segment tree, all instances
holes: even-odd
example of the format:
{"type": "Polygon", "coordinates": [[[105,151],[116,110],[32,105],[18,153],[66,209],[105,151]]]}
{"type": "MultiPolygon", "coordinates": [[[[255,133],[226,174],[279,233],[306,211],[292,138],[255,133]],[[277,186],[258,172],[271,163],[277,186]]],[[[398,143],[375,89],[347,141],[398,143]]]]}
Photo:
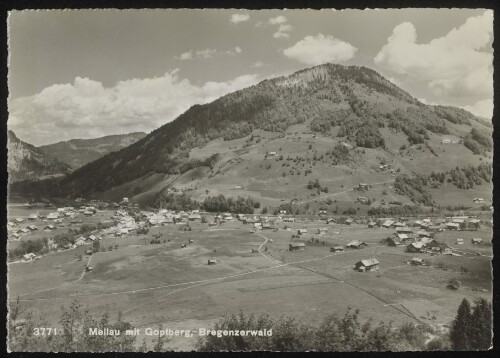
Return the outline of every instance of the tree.
{"type": "Polygon", "coordinates": [[[470,343],[472,316],[470,302],[464,298],[461,303],[458,309],[457,314],[452,324],[450,331],[450,337],[452,344],[452,350],[470,350],[471,346],[470,343]]]}
{"type": "Polygon", "coordinates": [[[489,349],[492,344],[492,305],[485,298],[481,298],[475,301],[475,305],[472,310],[470,340],[472,349],[485,350],[489,349]]]}

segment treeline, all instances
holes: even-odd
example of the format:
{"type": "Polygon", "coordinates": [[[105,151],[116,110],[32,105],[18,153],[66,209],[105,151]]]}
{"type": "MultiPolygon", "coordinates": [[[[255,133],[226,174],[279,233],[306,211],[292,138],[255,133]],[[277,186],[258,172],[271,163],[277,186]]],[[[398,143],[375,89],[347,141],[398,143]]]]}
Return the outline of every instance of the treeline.
{"type": "Polygon", "coordinates": [[[394,184],[394,188],[398,194],[404,195],[408,197],[412,202],[421,204],[429,206],[433,206],[432,196],[425,190],[429,180],[429,177],[425,175],[417,174],[412,176],[405,174],[401,174],[396,177],[394,184]]]}
{"type": "Polygon", "coordinates": [[[407,323],[396,327],[392,324],[383,322],[376,323],[370,320],[362,323],[359,318],[359,310],[348,309],[344,316],[328,315],[319,326],[302,324],[292,317],[282,317],[278,319],[272,319],[269,315],[263,314],[259,316],[247,315],[243,313],[227,315],[213,326],[213,330],[243,330],[256,331],[263,329],[272,330],[272,337],[262,337],[249,335],[241,336],[210,336],[200,337],[197,347],[198,351],[278,351],[282,352],[299,351],[342,351],[346,352],[361,351],[392,351],[425,350],[426,333],[430,331],[429,326],[407,323]]]}
{"type": "Polygon", "coordinates": [[[487,135],[476,128],[472,128],[470,132],[463,138],[463,142],[465,146],[469,149],[475,154],[479,154],[481,155],[491,151],[492,147],[492,139],[487,135]]]}
{"type": "Polygon", "coordinates": [[[199,209],[200,205],[197,201],[191,199],[191,197],[184,192],[182,194],[178,194],[162,192],[158,201],[157,206],[161,206],[163,208],[168,210],[179,211],[187,211],[199,209]]]}
{"type": "Polygon", "coordinates": [[[470,166],[463,168],[458,167],[450,171],[451,181],[456,186],[461,189],[469,189],[474,187],[474,185],[481,185],[483,181],[489,183],[491,180],[491,167],[488,165],[483,163],[476,167],[470,166]]]}
{"type": "MultiPolygon", "coordinates": [[[[370,208],[367,213],[370,216],[410,216],[430,212],[419,206],[405,205],[396,205],[398,206],[393,206],[385,208],[386,207],[378,207],[370,208]]],[[[431,213],[433,210],[431,208],[431,213]]]]}
{"type": "Polygon", "coordinates": [[[226,198],[223,194],[213,197],[206,197],[201,207],[208,212],[226,212],[248,214],[253,214],[254,210],[260,208],[260,203],[249,197],[248,198],[238,197],[236,200],[230,197],[226,198]]]}
{"type": "Polygon", "coordinates": [[[480,350],[487,350],[491,348],[492,344],[492,304],[483,298],[476,299],[474,306],[471,306],[470,302],[464,298],[459,307],[455,318],[451,326],[450,333],[450,337],[452,344],[452,349],[457,351],[480,350]]]}

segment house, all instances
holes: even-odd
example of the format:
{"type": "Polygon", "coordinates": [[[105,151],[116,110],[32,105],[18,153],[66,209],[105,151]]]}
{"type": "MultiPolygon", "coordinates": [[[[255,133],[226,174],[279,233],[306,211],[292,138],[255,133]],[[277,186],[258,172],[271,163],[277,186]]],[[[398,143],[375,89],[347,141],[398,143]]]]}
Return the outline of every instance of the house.
{"type": "Polygon", "coordinates": [[[36,257],[37,256],[33,253],[28,253],[24,255],[23,256],[23,261],[25,262],[29,262],[33,261],[36,257]]]}
{"type": "Polygon", "coordinates": [[[328,232],[328,228],[318,228],[317,233],[317,234],[322,235],[327,234],[328,232]]]}
{"type": "Polygon", "coordinates": [[[402,228],[406,226],[406,224],[402,222],[398,221],[399,222],[396,222],[392,225],[397,228],[402,228]]]}
{"type": "Polygon", "coordinates": [[[257,229],[262,229],[262,225],[259,221],[258,223],[254,223],[254,228],[257,229]]]}
{"type": "Polygon", "coordinates": [[[277,155],[277,152],[271,151],[273,152],[269,152],[267,153],[267,157],[273,157],[277,155]]]}
{"type": "Polygon", "coordinates": [[[446,228],[449,230],[458,230],[460,229],[460,225],[461,224],[457,223],[451,222],[453,223],[448,223],[446,224],[446,228]]]}
{"type": "Polygon", "coordinates": [[[163,224],[174,224],[174,220],[173,217],[166,217],[164,220],[163,224]]]}
{"type": "Polygon", "coordinates": [[[354,223],[358,223],[352,218],[349,218],[345,220],[345,224],[348,225],[350,225],[354,223]]]}
{"type": "Polygon", "coordinates": [[[413,230],[409,227],[397,227],[396,230],[397,233],[400,234],[398,233],[405,234],[409,234],[413,233],[413,230]]]}
{"type": "Polygon", "coordinates": [[[431,235],[432,234],[428,232],[423,230],[418,231],[416,234],[418,237],[430,237],[431,235]]]}
{"type": "Polygon", "coordinates": [[[283,222],[288,222],[292,223],[296,220],[295,219],[294,217],[284,217],[283,220],[283,222]]]}
{"type": "Polygon", "coordinates": [[[306,234],[308,233],[307,229],[298,229],[297,234],[300,235],[306,234]]]}
{"type": "Polygon", "coordinates": [[[355,267],[355,269],[361,272],[369,271],[378,270],[380,262],[375,258],[369,258],[371,259],[366,259],[356,262],[355,267]]]}
{"type": "Polygon", "coordinates": [[[385,228],[389,228],[396,222],[392,220],[387,220],[383,222],[381,226],[385,228]]]}
{"type": "Polygon", "coordinates": [[[361,196],[357,198],[357,202],[361,203],[362,204],[367,204],[368,202],[368,198],[361,196]]]}
{"type": "Polygon", "coordinates": [[[29,219],[30,221],[38,219],[38,215],[36,214],[32,214],[28,217],[28,221],[29,219]]]}
{"type": "Polygon", "coordinates": [[[266,230],[270,230],[273,229],[269,223],[263,223],[262,225],[262,229],[266,230]]]}
{"type": "Polygon", "coordinates": [[[208,259],[208,265],[215,265],[217,261],[214,259],[208,259]]]}
{"type": "Polygon", "coordinates": [[[89,250],[86,250],[85,254],[88,256],[91,256],[93,254],[93,250],[91,249],[87,249],[89,250]]]}
{"type": "Polygon", "coordinates": [[[59,214],[56,212],[52,212],[54,213],[50,213],[47,215],[47,219],[52,220],[58,219],[59,218],[59,214]]]}
{"type": "Polygon", "coordinates": [[[425,261],[421,258],[412,258],[411,262],[410,260],[411,265],[417,266],[421,266],[425,265],[425,261]]]}
{"type": "Polygon", "coordinates": [[[483,239],[479,238],[472,238],[471,241],[472,244],[476,244],[477,245],[483,243],[483,239]]]}
{"type": "Polygon", "coordinates": [[[217,222],[211,222],[210,221],[209,226],[214,227],[212,226],[217,226],[218,225],[217,222]]]}
{"type": "Polygon", "coordinates": [[[86,244],[86,239],[82,236],[80,237],[75,241],[75,245],[77,246],[81,246],[86,244]]]}
{"type": "Polygon", "coordinates": [[[47,225],[44,227],[44,230],[54,230],[55,228],[55,226],[51,224],[47,225]]]}
{"type": "Polygon", "coordinates": [[[286,215],[287,214],[287,210],[280,210],[279,213],[281,215],[286,215]]]}
{"type": "Polygon", "coordinates": [[[318,213],[320,216],[328,214],[327,213],[327,211],[325,210],[319,210],[319,213],[318,213]]]}
{"type": "Polygon", "coordinates": [[[345,249],[341,246],[335,246],[330,248],[330,252],[343,252],[344,250],[345,249]]]}
{"type": "Polygon", "coordinates": [[[389,246],[396,246],[401,245],[401,239],[400,241],[399,237],[389,237],[384,240],[387,244],[389,246]]]}
{"type": "Polygon", "coordinates": [[[442,229],[441,226],[436,225],[432,225],[427,228],[427,230],[433,233],[439,232],[443,230],[442,229]]]}
{"type": "Polygon", "coordinates": [[[21,218],[17,218],[13,220],[17,223],[21,223],[25,220],[21,218]]]}
{"type": "Polygon", "coordinates": [[[450,144],[451,142],[451,140],[446,138],[447,139],[442,139],[441,143],[444,144],[450,144]]]}
{"type": "Polygon", "coordinates": [[[188,216],[188,220],[191,221],[201,220],[201,215],[199,214],[194,213],[196,214],[192,214],[188,216]]]}
{"type": "Polygon", "coordinates": [[[373,228],[377,225],[376,222],[372,221],[371,220],[368,224],[368,228],[373,228]]]}
{"type": "Polygon", "coordinates": [[[412,243],[407,246],[407,252],[422,252],[424,249],[425,248],[425,244],[420,242],[416,242],[418,243],[412,243]]]}
{"type": "Polygon", "coordinates": [[[289,246],[289,251],[305,250],[305,243],[297,242],[299,243],[290,243],[289,246]]]}
{"type": "Polygon", "coordinates": [[[367,190],[369,189],[369,185],[366,183],[359,183],[358,188],[358,190],[363,190],[361,191],[367,190]]]}
{"type": "Polygon", "coordinates": [[[152,215],[152,216],[148,218],[148,222],[152,225],[160,225],[165,221],[165,217],[162,215],[152,215]]]}
{"type": "Polygon", "coordinates": [[[399,233],[395,235],[397,236],[397,237],[400,242],[405,242],[411,240],[411,238],[407,235],[409,234],[399,233]]]}
{"type": "Polygon", "coordinates": [[[354,249],[360,249],[367,246],[368,245],[364,242],[358,240],[354,240],[345,245],[347,246],[346,247],[354,249]]]}
{"type": "Polygon", "coordinates": [[[11,233],[10,235],[10,239],[12,240],[17,239],[19,239],[20,235],[17,233],[11,233]]]}
{"type": "Polygon", "coordinates": [[[331,218],[329,218],[326,220],[326,224],[334,223],[335,224],[336,223],[335,219],[331,218]]]}
{"type": "Polygon", "coordinates": [[[466,218],[454,218],[452,221],[452,223],[455,223],[460,225],[461,224],[465,223],[466,218]]]}
{"type": "Polygon", "coordinates": [[[27,229],[32,230],[30,231],[34,231],[38,229],[37,226],[33,225],[29,225],[28,227],[27,225],[27,229]]]}
{"type": "Polygon", "coordinates": [[[473,201],[475,203],[484,203],[484,199],[482,198],[474,198],[473,201]]]}
{"type": "Polygon", "coordinates": [[[19,230],[24,234],[26,234],[30,232],[30,230],[26,228],[21,229],[19,230]]]}
{"type": "Polygon", "coordinates": [[[462,238],[457,238],[456,240],[456,244],[461,245],[465,244],[464,243],[464,239],[462,238]]]}

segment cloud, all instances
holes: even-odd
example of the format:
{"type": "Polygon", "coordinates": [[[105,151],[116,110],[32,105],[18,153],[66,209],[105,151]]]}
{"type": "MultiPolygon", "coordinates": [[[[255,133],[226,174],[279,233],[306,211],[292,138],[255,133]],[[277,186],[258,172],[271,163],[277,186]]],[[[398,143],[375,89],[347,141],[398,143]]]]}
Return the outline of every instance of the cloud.
{"type": "Polygon", "coordinates": [[[471,17],[460,27],[452,29],[449,33],[442,37],[434,39],[427,43],[417,43],[417,31],[412,23],[406,22],[395,27],[387,42],[378,53],[374,60],[376,64],[396,73],[405,75],[417,81],[424,81],[433,94],[440,97],[491,97],[493,89],[492,66],[493,57],[490,45],[492,40],[493,22],[493,12],[489,10],[479,16],[471,17]]]}
{"type": "Polygon", "coordinates": [[[292,26],[288,24],[281,24],[279,27],[278,31],[275,33],[273,35],[274,38],[289,38],[290,35],[287,33],[290,32],[292,30],[292,26]]]}
{"type": "Polygon", "coordinates": [[[215,49],[206,48],[208,49],[194,51],[192,50],[185,52],[178,56],[173,57],[178,60],[182,60],[203,59],[209,59],[219,55],[236,55],[242,53],[242,49],[238,46],[234,47],[236,48],[225,51],[219,51],[215,49]]]}
{"type": "Polygon", "coordinates": [[[192,51],[187,51],[189,52],[185,52],[180,55],[181,56],[176,57],[176,59],[183,60],[188,60],[193,59],[192,51]]]}
{"type": "Polygon", "coordinates": [[[230,22],[234,24],[238,24],[239,23],[248,21],[250,18],[251,17],[247,14],[241,14],[237,13],[232,15],[231,14],[230,22]]]}
{"type": "Polygon", "coordinates": [[[482,100],[478,101],[472,105],[467,105],[462,108],[472,113],[477,116],[489,119],[491,119],[493,115],[493,100],[491,99],[485,99],[487,100],[482,100]]]}
{"type": "Polygon", "coordinates": [[[90,79],[77,77],[73,83],[52,85],[33,96],[9,100],[9,114],[8,127],[24,140],[35,145],[39,145],[77,138],[93,138],[106,135],[143,131],[148,132],[174,119],[194,104],[208,103],[228,93],[257,83],[261,78],[255,74],[246,74],[224,82],[207,82],[201,85],[192,84],[189,80],[179,77],[179,70],[174,70],[159,77],[121,81],[108,89],[99,82],[90,79]]]}
{"type": "Polygon", "coordinates": [[[283,24],[283,23],[287,22],[287,18],[285,16],[279,15],[279,16],[272,18],[269,19],[268,23],[271,25],[283,24]]]}
{"type": "Polygon", "coordinates": [[[214,57],[214,55],[218,52],[214,49],[212,49],[206,48],[208,49],[196,51],[196,55],[201,58],[210,58],[214,57]]]}
{"type": "Polygon", "coordinates": [[[258,62],[253,63],[251,67],[255,68],[259,68],[264,66],[265,65],[264,62],[260,61],[256,61],[258,62]]]}
{"type": "Polygon", "coordinates": [[[323,35],[321,33],[315,36],[307,36],[302,40],[299,41],[293,46],[283,50],[283,54],[287,57],[299,61],[308,65],[316,65],[328,62],[342,62],[353,58],[357,50],[357,48],[348,43],[328,35],[323,35]]]}

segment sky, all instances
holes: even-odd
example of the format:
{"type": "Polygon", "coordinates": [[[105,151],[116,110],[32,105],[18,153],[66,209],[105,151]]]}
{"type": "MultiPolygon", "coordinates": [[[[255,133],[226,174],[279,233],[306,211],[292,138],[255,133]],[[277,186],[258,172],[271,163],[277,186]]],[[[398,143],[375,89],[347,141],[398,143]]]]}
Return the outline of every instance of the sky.
{"type": "Polygon", "coordinates": [[[205,10],[82,10],[12,11],[8,17],[9,45],[9,113],[8,126],[21,139],[37,146],[77,138],[89,138],[140,131],[149,132],[174,119],[194,104],[207,103],[225,94],[257,83],[264,79],[290,74],[298,70],[329,62],[347,65],[362,65],[374,69],[424,103],[458,106],[486,118],[491,118],[493,106],[493,11],[480,9],[307,10],[205,10]]]}

